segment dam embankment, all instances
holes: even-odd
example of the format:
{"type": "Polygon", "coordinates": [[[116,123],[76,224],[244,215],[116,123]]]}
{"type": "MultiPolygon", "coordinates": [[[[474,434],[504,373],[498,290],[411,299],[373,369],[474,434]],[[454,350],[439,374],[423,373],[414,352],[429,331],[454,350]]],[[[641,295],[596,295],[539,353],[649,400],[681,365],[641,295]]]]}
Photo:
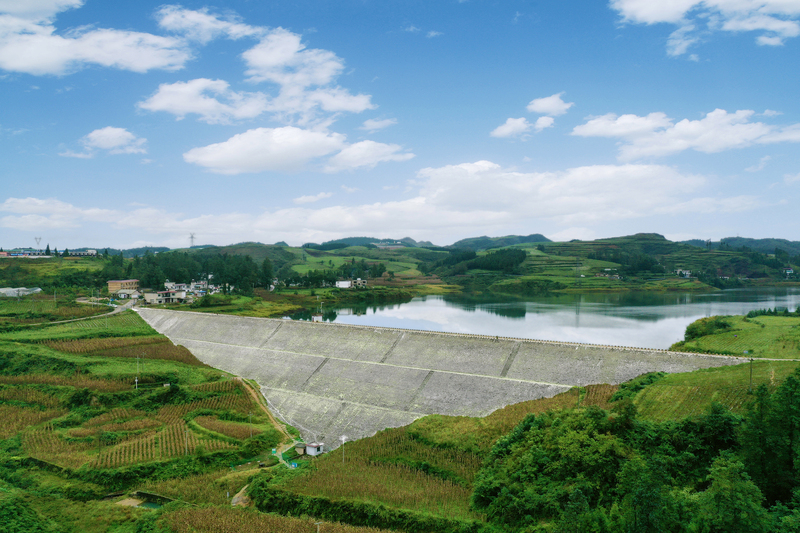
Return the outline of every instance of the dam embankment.
{"type": "Polygon", "coordinates": [[[368,436],[383,428],[401,426],[427,414],[483,416],[509,404],[551,396],[577,386],[598,383],[618,384],[650,371],[680,372],[742,363],[740,358],[682,353],[658,350],[576,344],[520,339],[222,315],[153,309],[136,309],[147,323],[177,344],[187,347],[201,362],[257,382],[275,414],[299,429],[306,440],[319,440],[334,448],[341,434],[351,439],[368,436]]]}

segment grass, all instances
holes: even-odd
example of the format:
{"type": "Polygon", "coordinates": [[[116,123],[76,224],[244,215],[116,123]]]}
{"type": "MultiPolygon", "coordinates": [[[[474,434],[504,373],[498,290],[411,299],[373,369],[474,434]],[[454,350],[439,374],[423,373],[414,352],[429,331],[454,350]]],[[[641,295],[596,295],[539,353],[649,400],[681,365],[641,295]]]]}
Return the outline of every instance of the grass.
{"type": "Polygon", "coordinates": [[[688,341],[684,341],[674,344],[672,349],[683,351],[751,356],[761,358],[793,359],[800,358],[800,317],[766,316],[759,316],[755,318],[748,318],[741,316],[724,317],[724,321],[730,325],[729,329],[719,330],[712,334],[688,341]]]}
{"type": "Polygon", "coordinates": [[[307,474],[292,477],[281,483],[281,487],[292,492],[335,500],[342,499],[374,503],[393,508],[411,510],[451,519],[481,520],[485,517],[471,511],[470,502],[474,478],[495,441],[510,431],[528,414],[587,405],[608,406],[608,400],[618,387],[609,385],[595,385],[583,389],[575,388],[551,398],[539,399],[508,406],[482,418],[431,415],[420,419],[405,427],[383,430],[374,436],[344,445],[344,462],[339,450],[315,460],[307,474]]]}
{"type": "MultiPolygon", "coordinates": [[[[750,392],[750,363],[744,363],[739,365],[699,370],[693,372],[677,374],[670,374],[645,388],[636,395],[634,402],[639,412],[640,417],[656,421],[675,420],[704,414],[714,401],[720,403],[736,413],[744,413],[747,404],[752,398],[750,392]]],[[[774,390],[790,374],[798,367],[800,363],[789,361],[757,361],[752,362],[752,389],[764,383],[774,390]]]]}
{"type": "Polygon", "coordinates": [[[247,509],[235,508],[207,507],[205,508],[186,508],[167,513],[162,520],[168,525],[170,531],[177,533],[260,533],[264,532],[277,533],[316,533],[318,530],[325,533],[390,533],[390,531],[367,527],[357,527],[339,523],[321,522],[312,518],[301,518],[285,517],[260,513],[247,509]]]}

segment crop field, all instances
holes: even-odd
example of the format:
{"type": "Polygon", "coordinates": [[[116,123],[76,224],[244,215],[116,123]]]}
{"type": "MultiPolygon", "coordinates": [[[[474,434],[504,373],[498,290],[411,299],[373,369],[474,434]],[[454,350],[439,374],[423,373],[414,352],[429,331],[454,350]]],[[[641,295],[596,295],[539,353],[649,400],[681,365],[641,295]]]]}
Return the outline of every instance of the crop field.
{"type": "Polygon", "coordinates": [[[43,410],[25,407],[19,407],[11,405],[0,405],[0,420],[2,420],[2,424],[0,424],[0,439],[5,439],[18,433],[24,429],[29,427],[36,426],[44,422],[57,418],[66,414],[66,410],[58,409],[43,410]]]}
{"type": "Polygon", "coordinates": [[[221,420],[217,417],[213,416],[199,416],[194,418],[194,422],[203,428],[235,439],[242,440],[246,439],[254,435],[261,433],[260,429],[256,428],[251,425],[221,420]]]}
{"type": "MultiPolygon", "coordinates": [[[[168,513],[164,519],[172,532],[177,533],[316,533],[318,520],[311,518],[301,518],[285,517],[260,513],[248,509],[234,508],[211,507],[207,508],[187,508],[168,513]]],[[[367,527],[358,527],[337,523],[321,522],[319,532],[324,533],[391,533],[390,530],[385,530],[367,527]]]]}
{"type": "Polygon", "coordinates": [[[29,328],[13,332],[3,333],[0,338],[19,341],[41,341],[109,337],[117,337],[154,336],[158,334],[152,328],[139,318],[137,314],[132,311],[125,312],[109,316],[66,323],[49,325],[33,328],[29,328]]]}
{"type": "Polygon", "coordinates": [[[469,505],[472,484],[486,454],[497,439],[509,432],[528,414],[589,405],[608,407],[610,398],[619,387],[615,385],[594,385],[583,389],[575,388],[551,398],[539,399],[508,406],[482,418],[428,415],[405,427],[380,431],[375,436],[345,444],[344,448],[316,460],[312,471],[306,475],[295,477],[280,486],[287,491],[310,496],[378,503],[395,508],[413,510],[447,518],[482,520],[482,516],[471,511],[469,505]]]}
{"type": "Polygon", "coordinates": [[[111,308],[104,306],[82,305],[69,302],[62,297],[60,301],[54,300],[52,294],[48,295],[40,293],[19,298],[9,297],[0,297],[0,324],[24,324],[43,323],[51,321],[67,320],[88,317],[109,312],[111,308]]]}
{"type": "Polygon", "coordinates": [[[727,317],[723,319],[731,325],[730,329],[721,330],[713,334],[676,344],[674,348],[686,351],[697,351],[715,353],[741,355],[762,358],[800,358],[800,317],[766,316],[759,316],[755,318],[739,317],[727,317]]]}
{"type": "Polygon", "coordinates": [[[230,469],[210,471],[206,473],[164,480],[153,480],[145,483],[138,489],[190,503],[199,504],[230,505],[230,500],[242,487],[248,483],[248,478],[252,476],[257,470],[246,471],[232,475],[230,469]]]}
{"type": "MultiPolygon", "coordinates": [[[[718,402],[737,413],[743,413],[752,398],[750,392],[750,363],[745,363],[736,366],[708,369],[682,374],[671,374],[648,386],[637,394],[634,401],[640,417],[657,421],[674,420],[699,415],[707,411],[712,402],[718,402]]],[[[752,388],[764,383],[773,390],[790,374],[797,368],[800,363],[787,361],[757,361],[752,362],[752,388]]]]}
{"type": "Polygon", "coordinates": [[[294,478],[282,487],[290,491],[311,496],[377,503],[400,509],[409,509],[449,518],[477,519],[481,517],[470,510],[470,498],[473,487],[425,473],[419,469],[402,464],[373,462],[352,453],[348,456],[346,446],[344,466],[338,453],[331,454],[315,462],[313,475],[301,478],[294,478]]]}

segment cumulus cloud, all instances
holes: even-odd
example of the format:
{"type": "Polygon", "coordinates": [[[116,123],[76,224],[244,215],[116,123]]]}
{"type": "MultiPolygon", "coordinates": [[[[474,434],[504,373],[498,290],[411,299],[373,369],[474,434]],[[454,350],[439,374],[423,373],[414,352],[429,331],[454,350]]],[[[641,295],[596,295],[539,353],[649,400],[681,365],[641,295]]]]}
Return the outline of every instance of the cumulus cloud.
{"type": "Polygon", "coordinates": [[[201,78],[185,82],[178,82],[170,84],[161,84],[156,93],[146,100],[138,103],[139,108],[151,111],[163,111],[174,114],[180,120],[188,114],[198,114],[203,121],[211,124],[220,123],[227,123],[234,119],[254,118],[264,112],[267,107],[267,97],[262,93],[237,92],[230,90],[228,83],[222,80],[214,80],[201,78]]]}
{"type": "Polygon", "coordinates": [[[751,110],[741,110],[731,113],[718,108],[699,120],[684,119],[676,123],[663,113],[652,113],[646,116],[608,114],[603,116],[590,118],[585,124],[577,126],[572,130],[572,135],[588,137],[604,137],[619,138],[622,142],[619,152],[620,160],[633,160],[651,156],[657,157],[671,155],[690,149],[705,153],[712,153],[759,144],[768,144],[780,142],[800,142],[800,123],[782,128],[751,120],[755,113],[751,110]]]}
{"type": "Polygon", "coordinates": [[[654,214],[711,213],[739,212],[759,207],[759,199],[747,196],[727,197],[698,194],[707,183],[703,176],[684,174],[671,167],[659,165],[596,165],[572,168],[561,171],[526,173],[504,168],[490,161],[477,162],[422,169],[417,173],[408,198],[360,205],[339,205],[317,208],[306,206],[330,193],[298,198],[294,207],[251,214],[233,212],[216,215],[190,216],[148,207],[116,212],[79,208],[57,200],[9,199],[0,205],[0,213],[9,212],[9,216],[0,218],[0,227],[21,227],[23,217],[42,217],[42,223],[85,225],[93,218],[119,229],[133,229],[139,235],[157,235],[162,241],[184,243],[187,231],[200,232],[209,239],[232,242],[239,240],[303,242],[329,240],[355,234],[403,234],[423,238],[433,238],[501,231],[521,224],[532,227],[547,222],[558,224],[575,233],[600,222],[641,218],[654,214]]]}
{"type": "Polygon", "coordinates": [[[67,157],[88,158],[93,157],[97,150],[103,150],[107,151],[111,154],[129,154],[146,153],[144,146],[146,139],[140,138],[123,128],[109,127],[98,129],[93,131],[82,138],[81,142],[84,147],[84,152],[75,153],[70,151],[66,151],[60,154],[67,157]]]}
{"type": "Polygon", "coordinates": [[[191,57],[183,39],[160,36],[147,33],[110,29],[77,28],[62,35],[57,35],[53,20],[57,13],[66,9],[80,7],[81,1],[55,1],[37,0],[23,2],[7,0],[0,2],[0,69],[37,75],[53,74],[63,75],[91,65],[95,65],[137,72],[145,72],[153,69],[174,70],[181,69],[191,57]]]}
{"type": "Polygon", "coordinates": [[[79,227],[82,222],[99,222],[106,223],[112,221],[117,213],[112,210],[97,208],[79,208],[65,202],[53,198],[41,199],[29,197],[30,198],[7,198],[0,206],[0,212],[14,213],[0,218],[0,227],[25,231],[34,231],[52,229],[79,227]]]}
{"type": "Polygon", "coordinates": [[[611,0],[610,6],[620,14],[624,22],[646,24],[666,23],[678,26],[668,39],[667,49],[669,54],[675,56],[685,54],[690,46],[698,42],[701,34],[709,34],[716,31],[741,32],[760,32],[756,39],[757,44],[767,46],[778,46],[783,44],[786,39],[800,36],[800,3],[795,0],[680,0],[661,1],[640,0],[611,0]]]}
{"type": "Polygon", "coordinates": [[[357,113],[375,107],[371,102],[371,96],[361,94],[353,95],[349,91],[333,84],[344,68],[344,62],[331,51],[319,49],[308,49],[301,41],[301,36],[282,28],[278,28],[271,31],[255,46],[244,52],[242,56],[248,68],[246,74],[251,82],[267,82],[279,85],[279,93],[269,104],[270,110],[278,114],[290,115],[299,114],[301,124],[312,120],[317,109],[334,113],[344,111],[357,113]]]}
{"type": "Polygon", "coordinates": [[[226,37],[232,39],[239,39],[245,37],[258,37],[267,32],[264,28],[256,27],[242,23],[239,17],[231,14],[223,17],[211,14],[208,8],[197,10],[190,10],[174,5],[162,6],[156,13],[159,26],[167,30],[185,35],[189,39],[202,43],[206,43],[218,37],[226,37]]]}
{"type": "Polygon", "coordinates": [[[377,131],[393,125],[397,124],[397,119],[385,119],[381,120],[373,119],[367,119],[362,125],[359,129],[371,132],[377,131]]]}
{"type": "Polygon", "coordinates": [[[395,144],[388,144],[380,143],[369,140],[365,140],[348,146],[337,154],[330,158],[325,170],[328,172],[333,172],[362,167],[372,168],[381,162],[398,161],[406,161],[416,156],[413,153],[401,152],[402,146],[395,144]]]}
{"type": "Polygon", "coordinates": [[[554,118],[549,116],[544,116],[538,118],[534,125],[534,129],[538,132],[542,130],[553,126],[554,122],[554,118]]]}
{"type": "Polygon", "coordinates": [[[202,166],[213,172],[224,174],[236,174],[250,172],[272,171],[293,172],[301,170],[310,160],[330,154],[343,148],[345,144],[344,136],[337,133],[307,130],[291,126],[277,128],[257,128],[235,135],[226,141],[190,150],[183,154],[184,161],[202,166]]]}
{"type": "Polygon", "coordinates": [[[505,123],[499,126],[489,133],[491,137],[504,138],[521,136],[530,131],[533,125],[526,120],[528,119],[524,118],[508,118],[505,123]]]}
{"type": "Polygon", "coordinates": [[[293,202],[296,204],[300,204],[313,203],[323,199],[329,198],[329,197],[333,196],[333,193],[327,192],[323,192],[316,195],[310,196],[302,196],[294,199],[293,202]]]}
{"type": "Polygon", "coordinates": [[[553,117],[565,114],[575,103],[568,103],[563,101],[561,97],[564,93],[562,92],[546,97],[532,100],[527,106],[528,111],[553,117]]]}

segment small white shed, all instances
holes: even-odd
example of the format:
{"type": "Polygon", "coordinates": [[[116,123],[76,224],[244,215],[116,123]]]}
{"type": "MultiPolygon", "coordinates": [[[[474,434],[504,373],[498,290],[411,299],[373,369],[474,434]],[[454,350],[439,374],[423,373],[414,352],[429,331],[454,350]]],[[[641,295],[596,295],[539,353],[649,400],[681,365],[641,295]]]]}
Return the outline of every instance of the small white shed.
{"type": "Polygon", "coordinates": [[[324,443],[308,443],[305,448],[306,454],[310,456],[314,456],[321,455],[324,451],[324,443]]]}

